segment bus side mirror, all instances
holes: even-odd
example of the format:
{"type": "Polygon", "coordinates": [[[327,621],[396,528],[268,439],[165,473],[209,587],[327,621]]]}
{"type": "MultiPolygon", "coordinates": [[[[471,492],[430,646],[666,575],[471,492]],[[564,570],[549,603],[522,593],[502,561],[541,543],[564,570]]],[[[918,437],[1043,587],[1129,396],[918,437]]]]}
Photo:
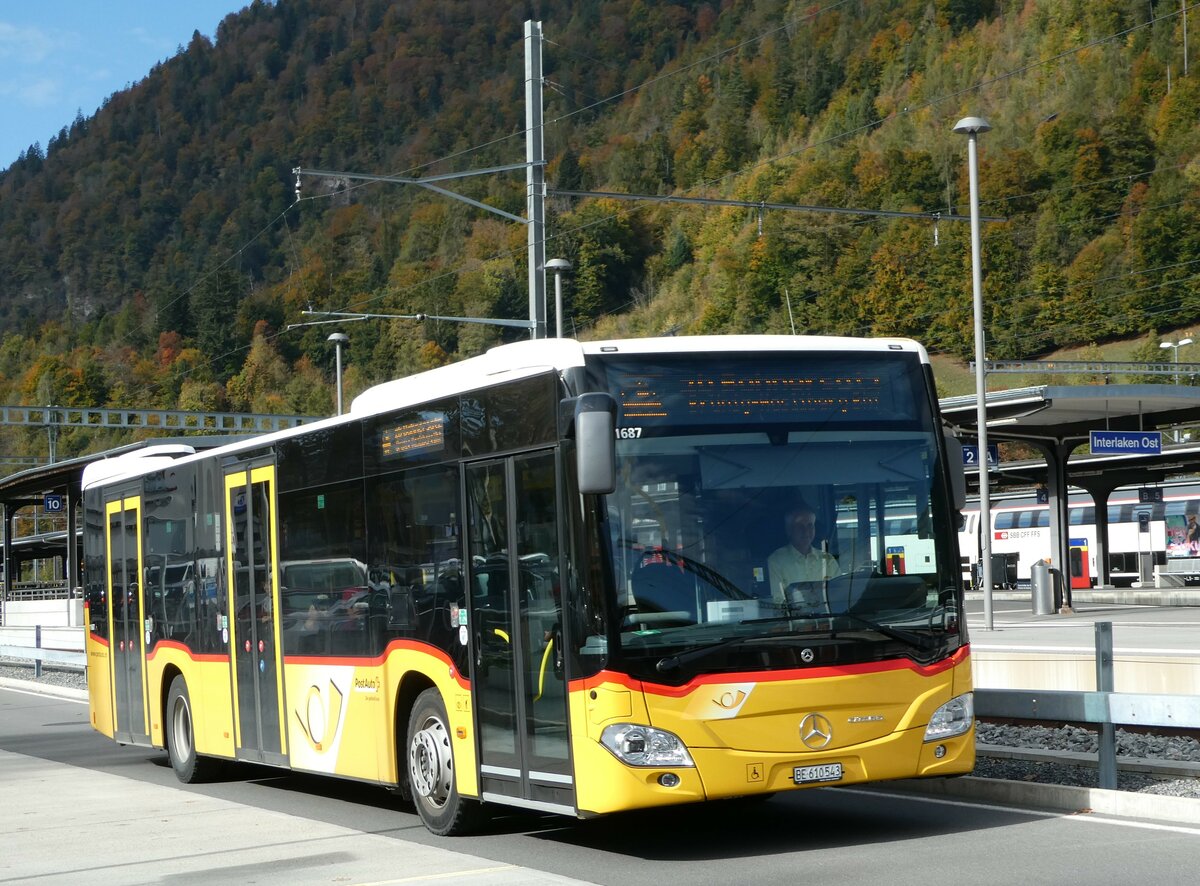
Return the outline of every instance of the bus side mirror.
{"type": "Polygon", "coordinates": [[[612,396],[606,393],[585,393],[576,398],[574,414],[577,472],[580,492],[584,494],[608,494],[614,492],[616,485],[616,458],[615,435],[616,403],[612,396]]]}
{"type": "MultiPolygon", "coordinates": [[[[962,512],[966,505],[966,481],[962,442],[956,437],[948,433],[944,435],[947,463],[947,471],[950,481],[952,497],[952,505],[954,510],[962,512]]],[[[981,469],[982,482],[987,482],[987,471],[986,466],[981,469]]]]}

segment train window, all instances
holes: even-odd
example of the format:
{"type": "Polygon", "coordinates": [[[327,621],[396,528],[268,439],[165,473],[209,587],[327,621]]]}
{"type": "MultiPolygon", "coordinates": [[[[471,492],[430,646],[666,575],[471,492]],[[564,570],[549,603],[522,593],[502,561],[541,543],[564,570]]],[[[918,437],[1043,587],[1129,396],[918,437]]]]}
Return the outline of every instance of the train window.
{"type": "Polygon", "coordinates": [[[1017,513],[1016,524],[1018,528],[1031,528],[1034,524],[1034,513],[1031,511],[1022,511],[1017,513]]]}
{"type": "Polygon", "coordinates": [[[1050,513],[1048,509],[1044,509],[1036,512],[1036,527],[1048,527],[1050,524],[1050,513]]]}
{"type": "Polygon", "coordinates": [[[1008,511],[997,513],[995,517],[995,530],[1009,529],[1013,528],[1014,522],[1014,512],[1008,511]]]}

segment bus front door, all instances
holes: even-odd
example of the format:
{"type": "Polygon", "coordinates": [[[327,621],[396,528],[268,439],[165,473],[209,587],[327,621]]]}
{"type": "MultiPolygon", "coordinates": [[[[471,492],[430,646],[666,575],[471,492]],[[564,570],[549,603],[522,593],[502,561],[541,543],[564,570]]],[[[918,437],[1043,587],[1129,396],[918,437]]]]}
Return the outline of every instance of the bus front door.
{"type": "Polygon", "coordinates": [[[285,725],[280,713],[284,708],[280,653],[280,634],[276,561],[278,549],[274,493],[274,465],[239,466],[225,475],[225,503],[228,586],[233,589],[230,637],[236,755],[238,759],[270,763],[285,763],[287,751],[285,725]]]}
{"type": "Polygon", "coordinates": [[[143,560],[139,529],[141,500],[138,495],[107,502],[106,544],[109,567],[108,585],[111,683],[113,693],[114,739],[120,742],[150,745],[145,659],[145,638],[148,631],[142,590],[143,560]]]}
{"type": "Polygon", "coordinates": [[[575,812],[575,793],[569,749],[567,694],[563,671],[559,589],[560,553],[556,457],[552,450],[473,464],[466,467],[468,557],[471,638],[473,645],[473,688],[483,799],[569,814],[575,812]]]}

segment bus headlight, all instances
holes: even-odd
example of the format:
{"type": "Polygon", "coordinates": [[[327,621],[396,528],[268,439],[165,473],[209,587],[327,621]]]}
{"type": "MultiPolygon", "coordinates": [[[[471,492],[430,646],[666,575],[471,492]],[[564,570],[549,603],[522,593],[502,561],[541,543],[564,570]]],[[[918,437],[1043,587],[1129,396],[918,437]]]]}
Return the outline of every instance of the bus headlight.
{"type": "Polygon", "coordinates": [[[647,767],[694,767],[694,763],[682,740],[673,733],[638,724],[613,724],[605,728],[601,736],[601,743],[620,760],[630,766],[647,767]]]}
{"type": "Polygon", "coordinates": [[[926,729],[924,737],[925,742],[944,739],[960,735],[970,730],[974,720],[972,693],[966,693],[952,699],[937,709],[932,716],[926,729]]]}

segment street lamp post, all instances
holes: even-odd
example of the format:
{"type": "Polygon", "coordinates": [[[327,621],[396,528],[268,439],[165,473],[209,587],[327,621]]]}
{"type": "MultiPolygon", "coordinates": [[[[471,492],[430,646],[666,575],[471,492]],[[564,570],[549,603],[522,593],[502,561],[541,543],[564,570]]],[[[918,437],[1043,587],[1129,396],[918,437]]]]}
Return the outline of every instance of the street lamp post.
{"type": "MultiPolygon", "coordinates": [[[[1173,361],[1176,367],[1174,375],[1174,385],[1180,385],[1180,375],[1178,371],[1179,357],[1179,351],[1180,347],[1193,343],[1192,337],[1185,337],[1176,342],[1165,342],[1160,343],[1160,348],[1165,349],[1169,348],[1173,350],[1173,361]]],[[[1174,432],[1175,443],[1181,442],[1181,434],[1177,426],[1174,432]]]]}
{"type": "Polygon", "coordinates": [[[341,415],[343,411],[342,355],[342,347],[348,344],[349,340],[348,336],[342,333],[334,333],[327,337],[327,342],[332,342],[335,347],[336,396],[337,415],[341,415]]]}
{"type": "Polygon", "coordinates": [[[566,259],[555,258],[545,262],[545,269],[553,272],[555,279],[555,296],[556,338],[563,338],[563,321],[562,274],[572,271],[572,264],[566,259]]]}
{"type": "Polygon", "coordinates": [[[981,268],[977,149],[977,136],[992,129],[985,119],[977,117],[965,117],[952,128],[955,133],[967,135],[968,141],[968,168],[969,174],[972,262],[972,274],[977,411],[980,493],[980,570],[983,585],[985,630],[993,630],[990,502],[988,453],[987,440],[986,373],[981,268]]]}
{"type": "MultiPolygon", "coordinates": [[[[1169,348],[1173,349],[1173,362],[1177,367],[1179,362],[1179,348],[1186,345],[1193,343],[1193,338],[1187,337],[1175,342],[1167,342],[1165,341],[1160,344],[1160,348],[1165,349],[1169,348]]],[[[1180,376],[1177,368],[1174,375],[1174,382],[1177,386],[1180,382],[1180,376]]]]}

